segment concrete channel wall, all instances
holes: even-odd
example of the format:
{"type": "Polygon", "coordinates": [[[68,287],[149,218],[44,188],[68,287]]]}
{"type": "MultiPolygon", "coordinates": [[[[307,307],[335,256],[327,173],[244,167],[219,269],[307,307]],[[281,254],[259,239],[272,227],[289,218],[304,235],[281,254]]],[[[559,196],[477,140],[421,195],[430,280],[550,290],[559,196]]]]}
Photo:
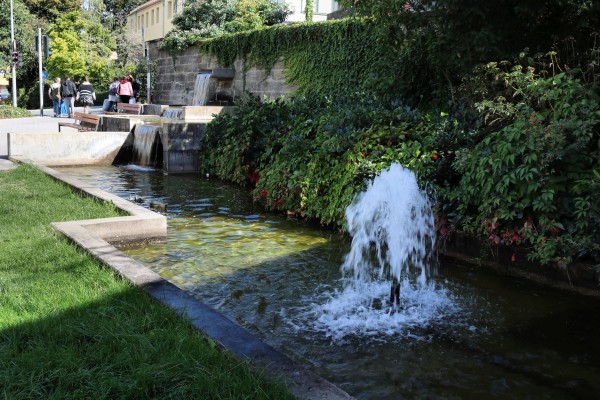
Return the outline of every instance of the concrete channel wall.
{"type": "Polygon", "coordinates": [[[12,158],[27,159],[40,164],[51,165],[75,165],[98,164],[111,165],[119,155],[130,134],[126,132],[56,132],[54,133],[8,133],[8,156],[12,158]]]}

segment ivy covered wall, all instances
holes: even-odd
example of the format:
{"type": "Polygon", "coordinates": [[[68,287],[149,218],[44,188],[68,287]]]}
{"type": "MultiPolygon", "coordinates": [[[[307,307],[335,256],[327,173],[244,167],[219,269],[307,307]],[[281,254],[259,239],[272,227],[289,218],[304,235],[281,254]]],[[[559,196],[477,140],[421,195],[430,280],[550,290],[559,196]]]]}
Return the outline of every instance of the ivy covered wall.
{"type": "Polygon", "coordinates": [[[310,89],[322,93],[330,94],[364,89],[372,74],[371,65],[377,56],[374,45],[370,42],[363,20],[349,19],[315,24],[307,23],[274,26],[262,29],[222,36],[203,42],[183,50],[176,51],[161,47],[161,42],[151,42],[150,58],[157,63],[156,83],[152,102],[160,104],[191,104],[196,76],[199,70],[226,67],[236,69],[234,81],[223,81],[211,89],[209,97],[214,98],[217,91],[233,91],[235,98],[245,92],[272,99],[295,92],[304,93],[310,89]]]}

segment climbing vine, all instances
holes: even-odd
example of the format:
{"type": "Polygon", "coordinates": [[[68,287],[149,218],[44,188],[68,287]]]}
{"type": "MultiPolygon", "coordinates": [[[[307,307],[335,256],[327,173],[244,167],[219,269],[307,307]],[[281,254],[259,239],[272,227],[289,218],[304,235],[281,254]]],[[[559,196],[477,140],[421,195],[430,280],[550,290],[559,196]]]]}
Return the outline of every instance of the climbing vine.
{"type": "Polygon", "coordinates": [[[237,58],[243,61],[245,70],[255,66],[265,67],[268,72],[278,60],[282,60],[285,66],[287,83],[298,86],[298,93],[305,93],[308,89],[323,93],[334,93],[343,88],[365,89],[373,62],[377,57],[377,49],[372,44],[367,33],[367,23],[360,19],[347,19],[311,24],[305,23],[272,26],[267,28],[220,36],[203,42],[200,46],[201,50],[215,57],[221,66],[232,66],[237,58]]]}

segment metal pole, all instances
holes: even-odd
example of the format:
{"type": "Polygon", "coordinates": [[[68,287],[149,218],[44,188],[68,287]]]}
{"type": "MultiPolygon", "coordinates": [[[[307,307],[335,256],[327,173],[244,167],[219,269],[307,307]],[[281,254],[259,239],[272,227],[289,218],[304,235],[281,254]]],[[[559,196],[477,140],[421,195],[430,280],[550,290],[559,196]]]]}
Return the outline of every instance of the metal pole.
{"type": "Polygon", "coordinates": [[[147,80],[146,85],[147,91],[146,89],[147,95],[147,104],[151,104],[151,70],[150,65],[149,50],[148,45],[149,44],[145,43],[146,64],[147,68],[147,80]]]}
{"type": "MultiPolygon", "coordinates": [[[[12,93],[13,107],[17,107],[17,102],[16,69],[16,63],[12,62],[12,93]]],[[[10,11],[11,33],[11,41],[13,49],[13,52],[16,52],[16,43],[14,35],[14,27],[13,4],[13,0],[10,0],[10,11]]]]}
{"type": "Polygon", "coordinates": [[[42,66],[42,41],[41,28],[38,28],[38,52],[39,74],[39,84],[40,106],[40,116],[44,117],[43,116],[43,109],[44,101],[43,92],[44,86],[42,66]]]}

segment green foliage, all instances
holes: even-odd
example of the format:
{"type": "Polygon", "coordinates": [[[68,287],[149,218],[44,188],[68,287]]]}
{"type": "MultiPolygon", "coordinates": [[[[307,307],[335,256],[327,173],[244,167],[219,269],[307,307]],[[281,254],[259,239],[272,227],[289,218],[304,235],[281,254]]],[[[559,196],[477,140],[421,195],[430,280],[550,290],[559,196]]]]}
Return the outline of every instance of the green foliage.
{"type": "Polygon", "coordinates": [[[31,113],[27,110],[21,108],[15,107],[8,105],[0,105],[0,119],[19,118],[27,117],[31,117],[31,113]]]}
{"type": "MultiPolygon", "coordinates": [[[[16,69],[18,82],[26,81],[28,76],[37,69],[37,60],[35,56],[34,47],[35,38],[37,34],[37,27],[30,22],[36,19],[29,11],[22,0],[13,0],[14,28],[15,39],[17,43],[17,49],[19,53],[19,64],[16,69]]],[[[0,0],[0,8],[5,11],[0,14],[0,47],[2,50],[2,57],[0,60],[0,70],[10,75],[12,68],[11,54],[12,52],[10,24],[10,0],[0,0]]]]}
{"type": "Polygon", "coordinates": [[[586,62],[591,57],[586,51],[593,48],[600,22],[600,2],[565,0],[492,0],[483,2],[478,0],[453,1],[449,0],[421,0],[413,1],[383,0],[375,2],[340,0],[341,5],[355,7],[358,14],[371,19],[373,45],[380,48],[381,56],[371,65],[376,79],[371,82],[372,86],[380,95],[392,98],[404,98],[415,104],[436,104],[446,108],[447,100],[453,100],[454,92],[462,77],[467,76],[475,65],[493,60],[508,59],[526,47],[533,54],[550,49],[555,50],[562,64],[587,68],[586,62]]]}
{"type": "Polygon", "coordinates": [[[324,93],[334,93],[351,88],[357,90],[364,89],[372,72],[371,65],[379,56],[377,49],[372,46],[364,21],[356,19],[348,19],[310,24],[275,25],[271,27],[216,37],[201,44],[201,50],[216,57],[220,65],[231,66],[237,58],[242,59],[246,69],[255,66],[261,66],[269,70],[280,58],[284,62],[287,83],[297,86],[297,92],[302,93],[312,90],[324,93]]]}
{"type": "Polygon", "coordinates": [[[23,1],[33,15],[50,22],[54,22],[60,15],[78,10],[81,6],[81,0],[23,0],[23,1]]]}
{"type": "Polygon", "coordinates": [[[267,208],[278,211],[291,211],[304,217],[318,220],[325,225],[343,227],[345,210],[357,192],[363,188],[366,181],[393,163],[400,163],[413,169],[425,180],[443,174],[449,181],[450,175],[430,157],[438,153],[434,145],[444,133],[456,127],[445,118],[435,119],[398,105],[385,105],[363,93],[352,93],[330,97],[308,91],[305,95],[297,95],[287,101],[261,102],[256,98],[250,97],[239,103],[234,113],[221,115],[209,124],[204,149],[199,157],[202,168],[213,175],[241,184],[255,184],[254,196],[267,208]]]}
{"type": "Polygon", "coordinates": [[[104,5],[104,9],[102,17],[103,23],[106,28],[112,32],[119,33],[119,32],[124,33],[127,22],[127,17],[130,12],[142,4],[147,2],[144,0],[103,0],[104,5]]]}
{"type": "Polygon", "coordinates": [[[465,150],[454,165],[463,177],[453,195],[459,203],[458,211],[462,218],[462,226],[469,231],[486,235],[493,244],[518,244],[531,246],[530,258],[545,264],[553,263],[564,268],[574,258],[597,253],[600,240],[600,203],[597,195],[600,182],[600,147],[600,109],[597,96],[579,81],[564,73],[542,79],[530,68],[517,67],[504,73],[495,63],[487,67],[506,88],[506,95],[480,102],[478,106],[488,125],[496,129],[471,150],[465,150]]]}
{"type": "Polygon", "coordinates": [[[175,50],[181,50],[199,42],[200,40],[226,33],[238,32],[257,28],[283,22],[290,12],[285,3],[274,3],[267,0],[197,0],[186,5],[183,11],[173,18],[174,29],[166,35],[160,47],[175,50]]]}
{"type": "Polygon", "coordinates": [[[593,84],[585,84],[573,74],[582,75],[581,71],[541,75],[532,67],[517,66],[506,71],[507,63],[491,63],[476,71],[472,80],[464,84],[475,91],[464,106],[469,109],[453,116],[443,113],[427,114],[397,103],[384,102],[363,92],[351,93],[339,91],[334,97],[307,91],[285,100],[262,102],[252,97],[240,102],[234,114],[220,115],[209,126],[206,145],[200,156],[201,167],[215,176],[242,184],[255,184],[254,198],[269,210],[294,213],[329,226],[343,227],[345,209],[365,183],[394,162],[416,171],[420,183],[436,200],[439,234],[445,236],[451,229],[465,230],[489,239],[492,245],[517,245],[528,248],[531,260],[564,268],[577,257],[600,263],[600,203],[597,195],[600,185],[600,105],[593,84]],[[470,110],[470,102],[475,98],[481,98],[470,110]]]}

